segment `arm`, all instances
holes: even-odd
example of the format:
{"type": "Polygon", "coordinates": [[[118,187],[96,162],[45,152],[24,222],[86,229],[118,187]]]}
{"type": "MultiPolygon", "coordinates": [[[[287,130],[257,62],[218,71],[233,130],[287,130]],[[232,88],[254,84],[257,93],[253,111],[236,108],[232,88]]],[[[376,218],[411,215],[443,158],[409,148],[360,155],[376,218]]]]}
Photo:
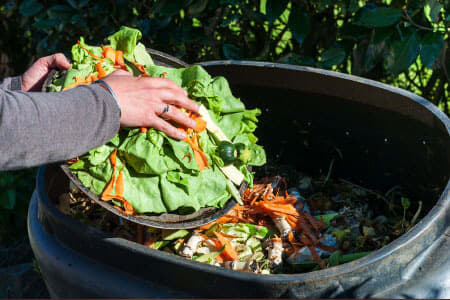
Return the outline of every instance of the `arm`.
{"type": "MultiPolygon", "coordinates": [[[[31,91],[39,91],[49,70],[54,67],[69,68],[70,65],[62,54],[56,54],[38,60],[21,78],[21,91],[0,89],[0,170],[6,170],[30,167],[46,163],[66,160],[83,154],[89,150],[105,143],[115,135],[120,125],[128,127],[153,127],[176,139],[185,139],[185,133],[176,127],[195,128],[195,122],[176,107],[198,112],[198,105],[187,97],[186,91],[168,79],[146,77],[138,78],[123,70],[116,71],[103,79],[106,86],[98,84],[82,86],[59,93],[37,93],[31,91]],[[108,86],[114,94],[116,99],[108,90],[108,86]]],[[[7,80],[3,85],[11,87],[11,83],[7,80]]]]}
{"type": "Polygon", "coordinates": [[[81,86],[74,89],[58,93],[27,93],[19,91],[0,90],[0,170],[24,168],[69,159],[85,153],[89,150],[105,143],[113,137],[119,129],[120,123],[120,108],[110,93],[97,84],[89,86],[81,86]]]}

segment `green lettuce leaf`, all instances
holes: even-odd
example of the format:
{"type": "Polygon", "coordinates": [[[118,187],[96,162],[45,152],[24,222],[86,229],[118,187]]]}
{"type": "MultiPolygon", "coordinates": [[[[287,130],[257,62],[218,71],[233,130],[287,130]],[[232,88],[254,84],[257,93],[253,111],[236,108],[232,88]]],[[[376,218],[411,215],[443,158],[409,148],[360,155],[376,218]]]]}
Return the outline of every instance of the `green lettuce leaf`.
{"type": "Polygon", "coordinates": [[[106,38],[114,49],[123,51],[123,56],[129,60],[134,60],[134,52],[137,42],[141,39],[142,35],[139,30],[124,26],[122,26],[119,31],[110,36],[106,38]]]}
{"type": "Polygon", "coordinates": [[[163,201],[160,186],[160,180],[158,176],[151,176],[139,174],[130,168],[123,168],[124,176],[124,198],[128,200],[135,210],[139,213],[162,213],[168,211],[163,201]]]}
{"type": "Polygon", "coordinates": [[[86,52],[88,51],[83,49],[86,49],[95,55],[101,57],[103,52],[101,47],[93,46],[86,45],[83,37],[80,37],[80,45],[76,44],[72,47],[71,53],[72,55],[73,67],[75,66],[76,67],[80,65],[87,65],[82,67],[85,68],[88,66],[94,66],[94,69],[97,62],[97,60],[86,52]],[[82,47],[79,46],[81,45],[82,47]]]}
{"type": "Polygon", "coordinates": [[[242,143],[246,145],[249,149],[251,152],[251,158],[248,164],[254,166],[261,166],[265,164],[266,162],[266,154],[263,147],[259,145],[255,144],[251,142],[249,136],[246,134],[242,134],[238,136],[233,140],[233,143],[242,143]]]}
{"type": "Polygon", "coordinates": [[[243,112],[239,112],[237,113],[232,113],[223,115],[219,120],[219,121],[218,125],[229,139],[233,139],[240,131],[242,125],[241,125],[243,118],[243,112]]]}
{"type": "Polygon", "coordinates": [[[143,133],[138,133],[128,138],[122,143],[118,149],[121,156],[125,158],[126,163],[134,169],[137,173],[152,175],[159,175],[178,168],[178,164],[168,154],[164,152],[165,148],[160,145],[155,145],[152,141],[147,138],[147,134],[143,133]]]}
{"type": "Polygon", "coordinates": [[[149,66],[154,65],[153,61],[151,57],[148,53],[145,47],[142,43],[138,43],[135,48],[133,53],[134,59],[135,62],[142,65],[147,66],[149,66]]]}
{"type": "Polygon", "coordinates": [[[219,77],[215,77],[211,83],[213,90],[214,95],[220,99],[221,106],[220,107],[220,112],[224,113],[228,113],[241,112],[245,110],[245,106],[239,99],[234,97],[231,92],[229,85],[227,81],[224,77],[220,76],[219,77]]]}

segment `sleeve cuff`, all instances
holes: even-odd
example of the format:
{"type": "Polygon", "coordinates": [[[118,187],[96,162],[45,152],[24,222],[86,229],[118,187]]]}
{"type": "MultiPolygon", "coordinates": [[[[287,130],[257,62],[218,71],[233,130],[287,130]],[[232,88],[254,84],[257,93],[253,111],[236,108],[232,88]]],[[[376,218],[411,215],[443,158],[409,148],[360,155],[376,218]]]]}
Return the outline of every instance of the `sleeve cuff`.
{"type": "Polygon", "coordinates": [[[89,88],[97,96],[104,101],[108,114],[111,118],[109,122],[105,122],[106,133],[105,137],[105,141],[109,141],[116,134],[120,128],[121,110],[118,102],[112,94],[107,90],[101,86],[97,84],[93,84],[89,85],[84,85],[80,87],[89,88]]]}
{"type": "Polygon", "coordinates": [[[11,77],[10,88],[10,90],[21,90],[22,88],[22,78],[21,76],[11,77]]]}

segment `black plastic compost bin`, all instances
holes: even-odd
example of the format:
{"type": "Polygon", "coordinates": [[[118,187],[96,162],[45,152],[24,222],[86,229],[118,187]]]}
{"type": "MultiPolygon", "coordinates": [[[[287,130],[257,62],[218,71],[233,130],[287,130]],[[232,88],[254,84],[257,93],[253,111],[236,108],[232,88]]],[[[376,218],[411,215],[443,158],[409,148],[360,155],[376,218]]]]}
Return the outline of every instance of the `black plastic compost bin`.
{"type": "MultiPolygon", "coordinates": [[[[315,297],[415,297],[450,298],[450,240],[449,220],[450,120],[432,104],[417,95],[376,82],[357,77],[311,68],[268,63],[219,61],[201,64],[213,75],[224,75],[229,80],[234,94],[240,97],[248,107],[260,107],[264,111],[256,134],[267,150],[269,160],[282,164],[290,164],[307,173],[315,173],[327,169],[338,148],[343,157],[335,162],[334,175],[383,191],[397,184],[403,186],[415,200],[420,199],[431,209],[425,217],[408,232],[385,247],[359,260],[332,268],[304,274],[266,275],[236,272],[192,261],[103,233],[62,214],[53,204],[60,194],[68,190],[68,181],[58,168],[52,165],[39,168],[36,187],[30,206],[28,222],[30,241],[42,274],[52,297],[63,298],[99,297],[144,298],[193,297],[213,298],[226,297],[283,297],[292,298],[315,297]]],[[[168,60],[170,65],[181,66],[181,62],[168,60]]],[[[157,61],[164,58],[153,53],[157,61]]]]}

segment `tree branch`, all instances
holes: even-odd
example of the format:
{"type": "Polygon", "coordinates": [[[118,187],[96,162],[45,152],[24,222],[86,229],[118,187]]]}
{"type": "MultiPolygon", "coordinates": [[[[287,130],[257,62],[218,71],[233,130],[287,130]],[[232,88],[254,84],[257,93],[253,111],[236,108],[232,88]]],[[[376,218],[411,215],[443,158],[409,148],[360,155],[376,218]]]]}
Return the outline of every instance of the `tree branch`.
{"type": "Polygon", "coordinates": [[[435,31],[434,30],[433,28],[425,27],[414,22],[410,16],[409,15],[406,9],[403,9],[403,11],[406,17],[411,24],[420,29],[431,31],[435,31]]]}
{"type": "Polygon", "coordinates": [[[423,70],[424,66],[422,64],[422,67],[419,71],[419,66],[417,62],[417,61],[416,59],[415,63],[414,63],[417,69],[417,74],[419,78],[419,82],[421,87],[421,91],[424,87],[424,84],[423,83],[421,74],[423,70]]]}
{"type": "Polygon", "coordinates": [[[439,76],[437,71],[433,71],[433,72],[427,83],[425,87],[424,86],[423,95],[421,95],[425,98],[429,98],[429,96],[433,88],[434,87],[439,76]]]}

